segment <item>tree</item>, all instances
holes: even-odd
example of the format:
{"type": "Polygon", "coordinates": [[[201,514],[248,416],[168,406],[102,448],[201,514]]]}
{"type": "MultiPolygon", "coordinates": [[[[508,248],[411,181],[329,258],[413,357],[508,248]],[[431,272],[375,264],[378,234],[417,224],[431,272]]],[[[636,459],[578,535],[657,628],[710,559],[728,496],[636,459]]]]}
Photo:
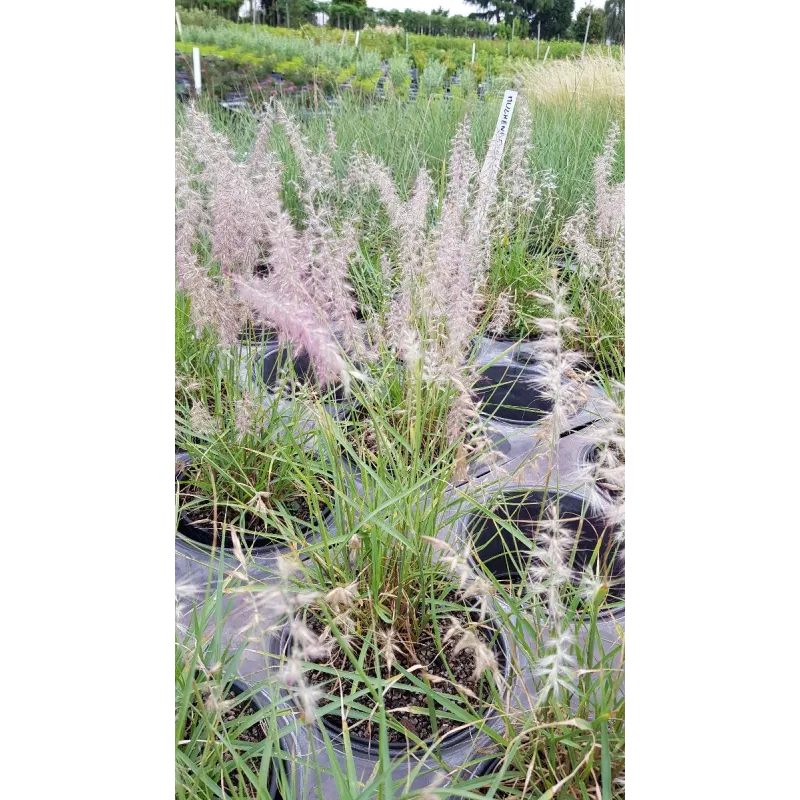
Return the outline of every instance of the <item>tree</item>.
{"type": "Polygon", "coordinates": [[[576,40],[582,42],[586,33],[587,16],[591,13],[591,21],[589,26],[588,39],[589,42],[595,43],[604,41],[605,25],[605,17],[604,10],[587,5],[578,12],[573,29],[573,35],[576,40]]]}
{"type": "Polygon", "coordinates": [[[624,43],[625,37],[625,0],[606,0],[604,9],[606,22],[606,37],[614,43],[624,43]]]}
{"type": "Polygon", "coordinates": [[[549,40],[559,36],[566,37],[572,21],[572,14],[574,10],[574,0],[554,0],[551,7],[537,11],[534,21],[531,25],[531,32],[536,32],[537,23],[541,23],[541,38],[549,40]]]}

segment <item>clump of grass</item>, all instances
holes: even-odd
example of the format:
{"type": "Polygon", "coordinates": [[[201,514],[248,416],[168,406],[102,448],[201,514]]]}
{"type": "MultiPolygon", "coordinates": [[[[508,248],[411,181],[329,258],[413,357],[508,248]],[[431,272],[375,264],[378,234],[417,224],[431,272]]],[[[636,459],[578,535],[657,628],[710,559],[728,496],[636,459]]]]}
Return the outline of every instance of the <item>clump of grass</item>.
{"type": "Polygon", "coordinates": [[[403,53],[396,53],[388,60],[389,70],[389,76],[394,87],[399,88],[404,86],[410,82],[410,73],[411,63],[409,57],[403,53]]]}
{"type": "Polygon", "coordinates": [[[175,793],[179,800],[198,798],[212,800],[223,790],[227,797],[238,798],[269,797],[268,788],[273,780],[285,787],[287,754],[281,748],[277,727],[278,709],[261,691],[263,684],[251,686],[236,680],[236,669],[241,662],[243,647],[224,643],[219,635],[207,640],[203,632],[213,620],[223,623],[226,616],[218,614],[220,599],[218,591],[207,596],[205,603],[189,614],[187,631],[176,639],[175,660],[175,735],[176,757],[175,793]]]}
{"type": "Polygon", "coordinates": [[[381,59],[380,54],[374,51],[366,50],[359,53],[356,63],[356,73],[357,77],[365,79],[370,78],[381,69],[381,59]]]}
{"type": "Polygon", "coordinates": [[[600,102],[619,104],[624,103],[625,91],[625,68],[624,59],[611,58],[601,55],[587,53],[583,59],[577,60],[570,59],[556,60],[543,64],[529,64],[519,63],[518,68],[523,81],[524,90],[532,97],[547,102],[582,104],[600,102]]]}
{"type": "Polygon", "coordinates": [[[447,70],[447,66],[436,60],[433,60],[428,62],[422,72],[420,79],[420,90],[422,94],[427,95],[443,92],[443,83],[447,70]]]}
{"type": "Polygon", "coordinates": [[[241,392],[225,392],[211,412],[200,395],[189,408],[179,406],[175,443],[189,456],[190,464],[181,477],[179,490],[180,512],[193,524],[208,530],[214,541],[231,545],[234,534],[247,544],[273,542],[287,544],[303,539],[310,529],[322,524],[327,503],[326,466],[315,444],[317,436],[305,412],[314,409],[313,403],[302,404],[299,400],[288,406],[245,390],[241,392]]]}

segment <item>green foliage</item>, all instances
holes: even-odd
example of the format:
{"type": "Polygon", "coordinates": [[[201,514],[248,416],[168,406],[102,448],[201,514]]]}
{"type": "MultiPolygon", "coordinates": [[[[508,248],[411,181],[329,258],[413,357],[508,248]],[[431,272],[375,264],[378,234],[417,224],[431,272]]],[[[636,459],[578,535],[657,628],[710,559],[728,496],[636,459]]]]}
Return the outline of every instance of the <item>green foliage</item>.
{"type": "Polygon", "coordinates": [[[356,75],[360,78],[371,78],[376,72],[380,73],[381,67],[381,59],[379,55],[373,51],[365,51],[358,54],[356,62],[356,75]]]}
{"type": "MultiPolygon", "coordinates": [[[[536,21],[531,28],[531,33],[535,37],[538,23],[541,23],[541,36],[543,40],[551,40],[559,37],[563,40],[568,35],[572,21],[572,16],[575,4],[574,0],[553,0],[551,5],[538,11],[536,15],[536,21]]],[[[551,48],[550,58],[553,54],[551,48]]]]}
{"type": "Polygon", "coordinates": [[[423,94],[430,94],[443,92],[444,89],[443,84],[447,69],[445,65],[437,61],[431,61],[425,68],[420,79],[420,89],[423,94]]]}
{"type": "Polygon", "coordinates": [[[410,60],[405,53],[400,53],[392,56],[389,60],[389,75],[393,85],[397,87],[403,85],[406,81],[410,81],[410,76],[409,74],[411,65],[410,60]]]}
{"type": "Polygon", "coordinates": [[[476,81],[474,71],[468,67],[463,67],[457,71],[458,83],[458,92],[462,97],[466,97],[473,93],[476,89],[476,81]]]}
{"type": "Polygon", "coordinates": [[[573,28],[573,35],[576,41],[583,42],[586,31],[587,18],[591,13],[591,20],[589,24],[588,39],[587,41],[593,43],[600,43],[604,42],[605,29],[605,14],[603,10],[588,5],[579,10],[573,28]]]}
{"type": "Polygon", "coordinates": [[[200,28],[217,29],[226,26],[227,21],[214,11],[203,8],[187,8],[179,10],[182,27],[190,26],[200,28]]]}
{"type": "Polygon", "coordinates": [[[606,0],[604,8],[606,23],[606,37],[614,43],[624,43],[625,37],[625,0],[606,0]]]}

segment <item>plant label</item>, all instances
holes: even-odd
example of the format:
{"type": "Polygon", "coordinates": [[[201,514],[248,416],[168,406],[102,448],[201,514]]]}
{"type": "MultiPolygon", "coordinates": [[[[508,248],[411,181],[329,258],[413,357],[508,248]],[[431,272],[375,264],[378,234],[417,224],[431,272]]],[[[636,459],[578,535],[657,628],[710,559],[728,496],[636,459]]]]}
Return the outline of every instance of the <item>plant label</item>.
{"type": "Polygon", "coordinates": [[[504,95],[500,111],[493,138],[498,139],[500,144],[501,152],[505,143],[518,96],[518,92],[513,90],[507,90],[504,95]]]}
{"type": "Polygon", "coordinates": [[[178,11],[175,12],[176,23],[178,31],[179,38],[182,42],[182,27],[180,17],[180,15],[178,11]]]}
{"type": "Polygon", "coordinates": [[[355,43],[355,47],[358,47],[359,43],[360,30],[358,31],[356,31],[355,43]]]}
{"type": "Polygon", "coordinates": [[[496,127],[490,145],[490,152],[494,151],[494,156],[490,161],[489,152],[483,168],[487,179],[496,182],[498,177],[504,148],[518,95],[517,91],[507,90],[504,95],[496,127]],[[497,146],[493,147],[496,141],[497,146]]]}
{"type": "Polygon", "coordinates": [[[474,41],[472,45],[472,50],[471,63],[475,64],[474,63],[475,59],[476,45],[474,41]]]}

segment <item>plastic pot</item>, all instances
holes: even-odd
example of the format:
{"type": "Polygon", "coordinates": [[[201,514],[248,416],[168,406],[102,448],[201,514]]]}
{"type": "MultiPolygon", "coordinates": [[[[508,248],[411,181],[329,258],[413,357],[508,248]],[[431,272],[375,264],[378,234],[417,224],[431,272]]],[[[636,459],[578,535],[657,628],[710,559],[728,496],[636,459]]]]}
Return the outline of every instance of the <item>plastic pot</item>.
{"type": "Polygon", "coordinates": [[[498,363],[484,368],[472,389],[474,395],[481,404],[481,414],[496,419],[514,424],[530,424],[539,421],[544,414],[552,411],[552,401],[543,395],[541,390],[530,381],[537,376],[535,369],[512,364],[498,363]]]}
{"type": "MultiPolygon", "coordinates": [[[[294,377],[300,382],[318,384],[314,368],[307,353],[303,353],[292,358],[284,346],[268,347],[258,368],[260,378],[268,388],[275,388],[282,382],[282,373],[288,369],[291,373],[290,361],[293,367],[294,377]]],[[[344,387],[337,385],[333,387],[324,387],[325,396],[336,402],[342,402],[345,398],[344,387]]]]}
{"type": "Polygon", "coordinates": [[[183,476],[191,464],[191,458],[187,452],[181,449],[176,447],[175,456],[175,477],[176,481],[183,476]]]}
{"type": "MultiPolygon", "coordinates": [[[[191,520],[185,513],[181,512],[179,516],[178,527],[178,532],[187,538],[202,545],[213,548],[215,544],[212,525],[199,524],[191,520]]],[[[237,529],[237,535],[244,548],[256,552],[276,549],[282,546],[280,540],[267,536],[242,532],[237,529]]],[[[225,524],[225,530],[223,547],[224,551],[232,551],[233,547],[229,531],[229,525],[225,524]]],[[[309,523],[295,522],[295,526],[310,532],[313,526],[309,523]]],[[[222,523],[218,523],[217,548],[223,540],[222,523]]],[[[329,514],[326,514],[323,523],[327,525],[329,521],[329,514]]]]}
{"type": "MultiPolygon", "coordinates": [[[[510,664],[509,645],[503,632],[495,620],[488,618],[481,624],[493,628],[495,634],[493,647],[505,686],[509,685],[510,664]]],[[[455,731],[452,735],[445,734],[439,746],[442,756],[465,746],[469,749],[476,732],[470,730],[455,731]]],[[[350,733],[349,740],[353,752],[371,759],[378,757],[380,745],[378,741],[350,733]]],[[[327,715],[318,717],[318,724],[323,725],[331,736],[339,740],[344,736],[340,719],[327,715]]],[[[388,743],[389,752],[392,758],[408,753],[419,746],[409,740],[409,743],[395,742],[388,743]]],[[[284,658],[288,657],[291,641],[288,624],[282,633],[280,651],[284,658]]],[[[497,716],[491,710],[486,717],[488,722],[497,716]]],[[[434,739],[423,740],[425,747],[430,747],[434,739]]]]}
{"type": "MultiPolygon", "coordinates": [[[[282,800],[282,795],[279,791],[276,772],[270,763],[268,788],[270,797],[276,800],[282,800]]],[[[247,704],[247,711],[250,713],[256,713],[267,705],[259,692],[251,697],[247,704]]],[[[238,696],[246,692],[250,688],[247,684],[237,678],[230,684],[230,690],[234,695],[238,696]]]]}
{"type": "MultiPolygon", "coordinates": [[[[624,599],[624,566],[616,557],[617,545],[614,535],[615,531],[601,515],[587,508],[584,498],[575,494],[560,494],[556,491],[539,488],[505,490],[503,498],[493,509],[494,515],[504,522],[510,522],[526,537],[532,536],[537,522],[543,518],[548,504],[558,502],[560,524],[574,533],[573,580],[577,583],[582,569],[590,564],[599,562],[601,573],[607,577],[610,586],[607,602],[616,604],[624,599]]],[[[525,543],[491,517],[481,514],[472,514],[467,521],[466,527],[476,559],[500,581],[518,584],[524,581],[531,562],[533,542],[525,543]]]]}
{"type": "Polygon", "coordinates": [[[254,343],[277,342],[277,330],[261,325],[248,324],[238,335],[239,341],[243,343],[254,343]]]}

